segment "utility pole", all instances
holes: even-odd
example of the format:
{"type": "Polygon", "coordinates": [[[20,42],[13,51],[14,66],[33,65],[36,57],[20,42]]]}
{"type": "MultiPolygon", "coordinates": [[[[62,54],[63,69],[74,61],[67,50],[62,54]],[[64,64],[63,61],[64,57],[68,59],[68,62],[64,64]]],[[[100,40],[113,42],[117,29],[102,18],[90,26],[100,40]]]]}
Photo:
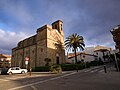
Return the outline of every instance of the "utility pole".
{"type": "Polygon", "coordinates": [[[115,59],[117,71],[119,72],[119,68],[118,63],[115,52],[113,52],[115,59]]]}

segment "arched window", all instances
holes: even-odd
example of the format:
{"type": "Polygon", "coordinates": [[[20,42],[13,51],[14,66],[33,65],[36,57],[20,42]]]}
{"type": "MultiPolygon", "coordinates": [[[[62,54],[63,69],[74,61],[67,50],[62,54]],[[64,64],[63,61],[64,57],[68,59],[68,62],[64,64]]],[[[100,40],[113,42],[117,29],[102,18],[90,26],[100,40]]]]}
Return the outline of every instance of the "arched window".
{"type": "Polygon", "coordinates": [[[55,29],[57,29],[57,25],[55,23],[55,29]]]}

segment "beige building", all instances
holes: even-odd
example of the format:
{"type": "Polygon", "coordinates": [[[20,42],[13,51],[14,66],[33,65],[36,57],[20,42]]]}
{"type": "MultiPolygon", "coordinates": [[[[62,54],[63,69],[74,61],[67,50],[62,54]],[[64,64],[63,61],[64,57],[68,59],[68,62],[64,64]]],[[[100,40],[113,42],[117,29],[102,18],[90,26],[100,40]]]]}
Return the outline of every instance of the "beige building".
{"type": "Polygon", "coordinates": [[[106,55],[109,56],[110,56],[110,55],[112,51],[112,49],[110,47],[100,46],[99,45],[95,47],[94,50],[95,55],[99,56],[98,57],[98,61],[99,59],[102,60],[104,62],[108,62],[109,60],[110,59],[105,57],[106,55]]]}
{"type": "MultiPolygon", "coordinates": [[[[96,60],[97,58],[97,56],[92,54],[88,54],[84,52],[77,52],[77,62],[82,62],[80,61],[89,62],[96,60]]],[[[67,55],[66,63],[75,63],[75,54],[73,53],[71,53],[67,55]]]]}
{"type": "Polygon", "coordinates": [[[46,58],[50,58],[51,60],[50,64],[52,65],[53,64],[58,64],[65,63],[65,58],[64,41],[64,35],[62,27],[63,26],[63,22],[60,20],[57,21],[53,23],[52,22],[52,26],[48,25],[46,25],[42,27],[37,29],[37,34],[21,41],[18,43],[17,47],[13,48],[12,51],[12,66],[19,66],[23,68],[27,67],[26,66],[25,62],[25,58],[28,57],[29,59],[28,63],[28,67],[35,67],[44,66],[46,64],[45,59],[46,58]]]}
{"type": "Polygon", "coordinates": [[[11,66],[11,55],[1,54],[0,55],[0,68],[12,67],[11,66]]]}
{"type": "MultiPolygon", "coordinates": [[[[110,47],[102,46],[97,45],[96,47],[86,47],[84,51],[85,52],[77,52],[77,58],[78,62],[82,60],[85,62],[89,62],[97,60],[102,60],[104,62],[108,62],[109,60],[109,58],[105,58],[105,56],[111,56],[109,55],[113,52],[111,48],[110,47]]],[[[67,55],[66,60],[67,63],[75,63],[75,54],[73,53],[71,53],[67,55]]]]}

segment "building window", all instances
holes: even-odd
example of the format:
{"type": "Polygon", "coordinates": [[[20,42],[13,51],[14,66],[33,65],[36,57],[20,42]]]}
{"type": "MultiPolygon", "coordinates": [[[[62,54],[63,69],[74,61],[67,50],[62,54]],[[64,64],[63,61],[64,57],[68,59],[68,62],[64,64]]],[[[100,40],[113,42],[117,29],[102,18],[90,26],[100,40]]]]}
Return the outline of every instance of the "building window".
{"type": "Polygon", "coordinates": [[[34,50],[32,50],[32,53],[34,53],[34,50]]]}
{"type": "Polygon", "coordinates": [[[83,58],[85,58],[85,55],[83,55],[83,58]]]}
{"type": "Polygon", "coordinates": [[[57,25],[55,25],[55,29],[57,29],[57,25]]]}
{"type": "Polygon", "coordinates": [[[43,48],[41,48],[41,52],[43,52],[43,48]]]}
{"type": "Polygon", "coordinates": [[[62,23],[61,25],[61,31],[62,29],[62,23]]]}
{"type": "Polygon", "coordinates": [[[98,55],[98,52],[95,54],[98,55]]]}

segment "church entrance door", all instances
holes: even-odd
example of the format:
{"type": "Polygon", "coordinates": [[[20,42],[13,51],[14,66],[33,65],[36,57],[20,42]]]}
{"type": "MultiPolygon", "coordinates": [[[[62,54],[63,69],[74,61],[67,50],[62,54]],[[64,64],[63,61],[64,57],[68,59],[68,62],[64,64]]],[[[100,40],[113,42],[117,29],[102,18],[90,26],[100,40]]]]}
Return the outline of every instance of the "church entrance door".
{"type": "Polygon", "coordinates": [[[59,57],[56,57],[56,64],[59,64],[59,57]]]}

